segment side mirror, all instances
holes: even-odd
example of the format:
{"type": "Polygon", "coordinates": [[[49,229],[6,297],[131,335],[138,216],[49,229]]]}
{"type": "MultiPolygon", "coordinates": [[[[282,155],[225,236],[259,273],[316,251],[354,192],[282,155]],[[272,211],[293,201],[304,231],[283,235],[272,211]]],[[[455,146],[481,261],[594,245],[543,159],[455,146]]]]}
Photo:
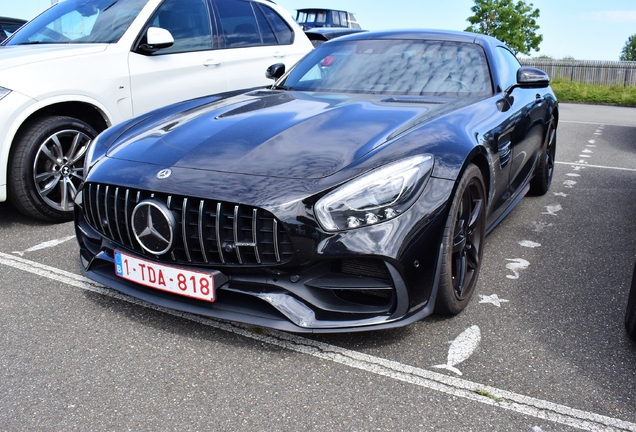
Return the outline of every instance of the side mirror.
{"type": "Polygon", "coordinates": [[[274,80],[277,80],[283,76],[285,72],[285,65],[282,63],[278,63],[268,67],[265,74],[266,78],[274,80]]]}
{"type": "Polygon", "coordinates": [[[510,86],[504,93],[505,98],[509,97],[515,88],[532,89],[549,87],[550,79],[546,72],[542,71],[542,70],[530,67],[521,67],[517,72],[517,83],[510,86]]]}
{"type": "Polygon", "coordinates": [[[548,86],[550,82],[550,79],[547,73],[542,70],[530,67],[521,67],[517,72],[517,82],[520,88],[544,88],[548,86]]]}
{"type": "Polygon", "coordinates": [[[139,45],[139,51],[144,54],[151,54],[161,49],[164,49],[170,47],[174,44],[174,39],[169,31],[165,29],[157,27],[151,27],[147,29],[146,38],[146,43],[139,45]]]}

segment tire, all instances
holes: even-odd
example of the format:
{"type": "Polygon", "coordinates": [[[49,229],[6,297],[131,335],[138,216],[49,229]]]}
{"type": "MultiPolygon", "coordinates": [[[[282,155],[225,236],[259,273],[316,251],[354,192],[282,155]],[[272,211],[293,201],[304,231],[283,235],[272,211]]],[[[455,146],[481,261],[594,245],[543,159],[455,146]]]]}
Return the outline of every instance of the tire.
{"type": "Polygon", "coordinates": [[[84,159],[88,146],[97,133],[91,126],[74,118],[62,116],[50,116],[37,119],[25,125],[22,132],[16,139],[9,163],[9,200],[17,210],[30,217],[50,222],[61,222],[73,220],[73,199],[78,188],[84,177],[84,159]]]}
{"type": "Polygon", "coordinates": [[[457,315],[466,307],[472,296],[478,277],[481,265],[486,227],[486,197],[483,177],[478,167],[471,164],[466,169],[459,182],[455,193],[453,197],[442,240],[442,268],[435,306],[435,313],[457,315]]]}
{"type": "Polygon", "coordinates": [[[625,317],[625,324],[628,335],[634,340],[636,341],[636,266],[635,264],[634,273],[632,279],[625,317]]]}
{"type": "Polygon", "coordinates": [[[530,194],[538,196],[545,195],[550,188],[554,171],[557,139],[556,123],[553,118],[549,126],[544,148],[540,155],[533,179],[531,180],[530,187],[530,194]]]}

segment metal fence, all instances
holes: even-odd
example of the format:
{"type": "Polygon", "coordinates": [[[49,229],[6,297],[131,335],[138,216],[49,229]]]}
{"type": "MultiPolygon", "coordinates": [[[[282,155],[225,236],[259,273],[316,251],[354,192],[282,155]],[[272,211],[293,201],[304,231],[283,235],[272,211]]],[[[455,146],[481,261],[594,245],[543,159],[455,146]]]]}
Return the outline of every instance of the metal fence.
{"type": "Polygon", "coordinates": [[[613,85],[630,86],[636,86],[636,61],[588,61],[566,60],[536,59],[519,59],[523,66],[529,66],[544,70],[549,75],[552,80],[559,78],[565,78],[575,82],[609,86],[613,85]]]}

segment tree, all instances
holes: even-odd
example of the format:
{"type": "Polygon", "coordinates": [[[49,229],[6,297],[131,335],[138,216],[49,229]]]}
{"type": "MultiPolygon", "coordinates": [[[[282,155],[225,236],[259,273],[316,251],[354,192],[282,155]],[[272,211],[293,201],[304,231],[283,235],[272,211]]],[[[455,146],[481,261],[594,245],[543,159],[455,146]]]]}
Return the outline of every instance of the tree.
{"type": "Polygon", "coordinates": [[[624,46],[620,55],[619,59],[622,61],[636,61],[636,33],[635,35],[630,36],[624,46]]]}
{"type": "Polygon", "coordinates": [[[539,46],[543,39],[542,35],[535,33],[540,28],[536,21],[540,13],[538,8],[533,10],[532,3],[528,4],[524,1],[520,0],[515,3],[511,0],[475,0],[475,5],[470,9],[474,14],[467,19],[471,24],[466,31],[490,35],[506,43],[516,54],[521,53],[529,55],[531,50],[539,51],[539,46]]]}

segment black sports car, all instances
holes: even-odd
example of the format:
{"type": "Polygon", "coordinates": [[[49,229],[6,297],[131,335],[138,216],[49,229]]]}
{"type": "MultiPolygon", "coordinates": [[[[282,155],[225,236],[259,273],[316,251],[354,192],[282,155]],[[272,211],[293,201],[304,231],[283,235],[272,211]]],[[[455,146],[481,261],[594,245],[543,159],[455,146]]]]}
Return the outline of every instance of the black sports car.
{"type": "Polygon", "coordinates": [[[206,97],[169,106],[108,129],[93,141],[86,157],[86,180],[76,196],[75,217],[83,271],[90,278],[125,293],[167,307],[211,317],[299,332],[333,332],[387,328],[409,324],[432,313],[456,314],[465,308],[473,293],[482,260],[484,237],[528,191],[544,195],[550,186],[554,165],[558,106],[545,72],[521,66],[509,49],[495,38],[468,33],[433,31],[386,31],[360,33],[339,38],[319,46],[287,73],[280,64],[268,68],[267,75],[278,80],[271,88],[206,97]]]}
{"type": "Polygon", "coordinates": [[[0,17],[0,42],[4,41],[8,37],[12,34],[28,21],[17,18],[4,17],[0,17]]]}

